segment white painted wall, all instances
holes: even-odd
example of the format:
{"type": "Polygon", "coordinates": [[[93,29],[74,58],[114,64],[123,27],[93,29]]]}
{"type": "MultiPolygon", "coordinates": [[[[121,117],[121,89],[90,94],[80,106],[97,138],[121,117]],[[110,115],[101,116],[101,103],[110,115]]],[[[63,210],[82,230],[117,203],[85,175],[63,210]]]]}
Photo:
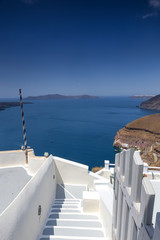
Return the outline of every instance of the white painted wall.
{"type": "Polygon", "coordinates": [[[14,166],[21,165],[25,165],[26,158],[25,157],[25,152],[21,150],[17,150],[13,151],[1,151],[0,154],[0,167],[5,167],[14,166]]]}
{"type": "Polygon", "coordinates": [[[99,210],[99,214],[103,223],[103,225],[105,232],[107,240],[112,239],[112,221],[113,203],[113,190],[112,186],[109,185],[111,184],[100,183],[102,184],[97,184],[95,180],[95,190],[99,193],[100,199],[99,210]]]}
{"type": "Polygon", "coordinates": [[[28,162],[28,170],[29,174],[33,176],[39,169],[46,160],[46,159],[45,157],[41,157],[37,158],[38,157],[32,157],[34,158],[29,157],[28,162]]]}
{"type": "Polygon", "coordinates": [[[88,187],[89,188],[93,188],[93,183],[95,179],[103,179],[100,177],[93,173],[88,171],[88,166],[74,162],[72,161],[57,157],[54,157],[55,162],[57,171],[56,170],[57,183],[63,184],[61,183],[70,184],[82,184],[82,185],[86,184],[88,187]]]}
{"type": "Polygon", "coordinates": [[[112,168],[106,169],[104,168],[99,171],[95,173],[97,174],[109,180],[107,181],[110,182],[110,177],[114,172],[114,168],[112,168]]]}
{"type": "MultiPolygon", "coordinates": [[[[20,150],[17,150],[13,151],[1,151],[0,154],[0,168],[19,166],[25,166],[26,168],[26,156],[24,151],[20,150]]],[[[38,170],[41,166],[46,160],[46,158],[44,157],[38,157],[34,155],[34,150],[32,149],[28,149],[28,166],[27,166],[26,170],[27,170],[29,174],[33,176],[38,170]]]]}
{"type": "Polygon", "coordinates": [[[46,218],[48,214],[53,201],[54,201],[56,190],[56,178],[54,178],[55,172],[55,167],[52,155],[44,163],[39,170],[23,189],[17,197],[8,207],[3,213],[0,217],[0,240],[36,240],[38,235],[41,231],[45,222],[46,218]],[[38,216],[38,206],[41,205],[42,211],[41,216],[38,216]]]}
{"type": "Polygon", "coordinates": [[[100,197],[98,192],[94,191],[83,191],[83,200],[82,202],[83,212],[88,213],[99,213],[99,207],[100,197]]]}
{"type": "Polygon", "coordinates": [[[46,160],[47,158],[43,156],[35,156],[34,151],[33,149],[29,149],[28,152],[28,170],[31,175],[33,175],[38,171],[41,166],[46,160]]]}

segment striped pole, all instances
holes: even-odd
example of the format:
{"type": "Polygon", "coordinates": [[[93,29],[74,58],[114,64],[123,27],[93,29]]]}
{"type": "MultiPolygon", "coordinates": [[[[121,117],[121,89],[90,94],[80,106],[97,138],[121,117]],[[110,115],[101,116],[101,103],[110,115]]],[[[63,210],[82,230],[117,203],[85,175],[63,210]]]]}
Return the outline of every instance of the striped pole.
{"type": "Polygon", "coordinates": [[[24,143],[26,158],[26,164],[28,164],[28,158],[27,145],[26,130],[25,125],[24,114],[23,109],[23,105],[22,98],[21,89],[19,89],[20,100],[21,112],[22,118],[23,132],[24,143]]]}

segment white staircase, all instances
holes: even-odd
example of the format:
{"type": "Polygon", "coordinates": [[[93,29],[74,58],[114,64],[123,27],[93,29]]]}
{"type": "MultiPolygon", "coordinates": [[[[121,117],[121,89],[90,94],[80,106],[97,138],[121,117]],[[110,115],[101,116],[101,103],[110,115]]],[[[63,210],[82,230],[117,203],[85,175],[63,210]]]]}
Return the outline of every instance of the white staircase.
{"type": "MultiPolygon", "coordinates": [[[[59,198],[56,199],[53,204],[41,237],[40,236],[40,240],[70,240],[105,240],[103,228],[101,223],[97,215],[83,213],[81,205],[81,199],[74,199],[74,191],[71,192],[67,190],[67,198],[59,198]],[[72,196],[73,198],[68,198],[68,197],[72,196]]],[[[66,185],[68,186],[62,186],[63,189],[70,189],[75,190],[75,185],[74,187],[66,185]]],[[[61,186],[59,185],[58,189],[57,196],[60,197],[60,192],[59,190],[61,186]]],[[[82,186],[78,188],[84,190],[82,186]]],[[[76,187],[76,192],[80,193],[76,187]]],[[[64,197],[64,193],[61,195],[64,197]]]]}

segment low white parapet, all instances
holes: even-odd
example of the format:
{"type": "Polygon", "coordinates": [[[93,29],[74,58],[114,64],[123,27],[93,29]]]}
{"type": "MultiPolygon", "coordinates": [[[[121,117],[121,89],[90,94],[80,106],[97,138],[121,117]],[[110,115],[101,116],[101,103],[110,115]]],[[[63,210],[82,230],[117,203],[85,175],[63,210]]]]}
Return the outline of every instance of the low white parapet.
{"type": "Polygon", "coordinates": [[[110,162],[109,160],[104,160],[105,169],[108,170],[109,170],[109,166],[110,162]]]}
{"type": "Polygon", "coordinates": [[[26,162],[26,158],[25,153],[23,150],[13,150],[11,151],[0,151],[0,167],[8,167],[13,166],[11,167],[20,165],[22,166],[22,165],[24,166],[26,162]]]}
{"type": "Polygon", "coordinates": [[[3,212],[0,216],[0,240],[28,240],[30,239],[35,240],[38,236],[41,231],[44,224],[48,215],[50,209],[55,198],[56,192],[56,181],[55,174],[56,168],[52,156],[50,156],[40,168],[38,172],[34,175],[17,196],[3,212]]]}
{"type": "Polygon", "coordinates": [[[18,167],[20,166],[25,168],[29,174],[30,175],[35,175],[35,174],[46,160],[48,158],[41,156],[35,156],[34,151],[33,149],[28,149],[28,164],[26,164],[26,158],[25,151],[21,150],[4,151],[0,151],[0,168],[14,167],[18,167]]]}
{"type": "Polygon", "coordinates": [[[143,172],[146,173],[148,172],[148,164],[144,162],[143,165],[143,172]]]}
{"type": "Polygon", "coordinates": [[[94,186],[97,185],[108,185],[108,183],[107,179],[103,178],[102,179],[98,179],[94,180],[94,186]]]}
{"type": "Polygon", "coordinates": [[[83,208],[83,212],[88,213],[98,213],[99,211],[99,205],[100,197],[98,193],[93,191],[94,192],[88,191],[84,191],[83,194],[83,199],[82,204],[83,208]]]}

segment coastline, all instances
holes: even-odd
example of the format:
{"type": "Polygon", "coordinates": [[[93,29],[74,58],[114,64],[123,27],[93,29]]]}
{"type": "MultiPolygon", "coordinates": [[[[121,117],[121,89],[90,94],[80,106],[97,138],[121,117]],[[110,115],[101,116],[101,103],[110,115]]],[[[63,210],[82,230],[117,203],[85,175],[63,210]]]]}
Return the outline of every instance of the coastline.
{"type": "MultiPolygon", "coordinates": [[[[20,106],[20,103],[18,102],[0,102],[0,111],[2,111],[6,109],[7,108],[20,106]]],[[[34,104],[31,102],[23,102],[23,104],[34,104]]]]}

